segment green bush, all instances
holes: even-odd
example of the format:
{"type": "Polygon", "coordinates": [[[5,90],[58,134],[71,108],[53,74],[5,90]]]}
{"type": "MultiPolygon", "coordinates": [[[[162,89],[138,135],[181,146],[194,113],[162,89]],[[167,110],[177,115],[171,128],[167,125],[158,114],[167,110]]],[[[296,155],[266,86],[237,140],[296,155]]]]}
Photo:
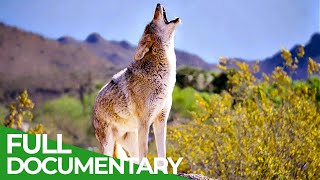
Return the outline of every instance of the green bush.
{"type": "Polygon", "coordinates": [[[59,115],[64,117],[68,117],[75,120],[83,116],[83,107],[80,101],[72,97],[68,96],[62,96],[62,97],[52,100],[46,102],[41,105],[40,110],[43,114],[52,115],[54,115],[59,114],[59,115]]]}
{"type": "Polygon", "coordinates": [[[50,138],[54,139],[56,138],[56,134],[61,133],[63,134],[65,143],[71,144],[77,146],[86,148],[90,146],[95,146],[96,142],[92,128],[92,119],[91,121],[92,113],[92,107],[95,95],[91,94],[86,94],[84,97],[84,102],[82,103],[76,98],[68,96],[63,96],[59,98],[48,101],[39,106],[35,114],[35,121],[41,122],[45,126],[50,138]]]}
{"type": "Polygon", "coordinates": [[[5,117],[7,112],[6,108],[2,105],[0,105],[0,120],[2,121],[5,117]]]}
{"type": "Polygon", "coordinates": [[[173,98],[172,103],[172,113],[177,113],[181,116],[184,117],[191,117],[191,116],[190,112],[195,110],[196,99],[195,94],[199,94],[198,95],[206,98],[209,97],[209,94],[203,92],[201,93],[197,91],[191,87],[189,87],[181,89],[180,87],[176,86],[174,89],[172,97],[173,98]]]}
{"type": "Polygon", "coordinates": [[[317,94],[316,96],[318,101],[320,101],[320,76],[311,76],[307,81],[308,86],[313,89],[316,89],[317,90],[317,94]]]}
{"type": "Polygon", "coordinates": [[[183,67],[177,70],[176,81],[176,85],[180,87],[181,88],[191,87],[199,91],[206,92],[213,92],[214,88],[216,89],[216,87],[213,87],[213,83],[212,83],[215,77],[216,72],[202,70],[188,67],[183,67]]]}

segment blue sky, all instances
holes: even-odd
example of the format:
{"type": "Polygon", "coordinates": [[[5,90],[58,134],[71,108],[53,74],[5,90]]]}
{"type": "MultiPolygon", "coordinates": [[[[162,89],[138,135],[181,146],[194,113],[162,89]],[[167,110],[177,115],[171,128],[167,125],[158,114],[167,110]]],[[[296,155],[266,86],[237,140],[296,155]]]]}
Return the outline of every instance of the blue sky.
{"type": "Polygon", "coordinates": [[[306,43],[312,34],[319,31],[319,0],[171,0],[164,1],[142,0],[136,1],[128,0],[25,0],[0,0],[0,21],[12,25],[41,34],[47,37],[56,38],[67,35],[83,40],[89,33],[98,32],[105,38],[109,40],[126,40],[133,44],[137,43],[146,24],[152,19],[155,6],[159,2],[165,5],[167,13],[169,19],[177,16],[183,20],[176,32],[176,47],[196,54],[210,62],[217,62],[220,56],[237,57],[255,60],[264,58],[272,55],[282,47],[290,48],[297,43],[306,43]]]}

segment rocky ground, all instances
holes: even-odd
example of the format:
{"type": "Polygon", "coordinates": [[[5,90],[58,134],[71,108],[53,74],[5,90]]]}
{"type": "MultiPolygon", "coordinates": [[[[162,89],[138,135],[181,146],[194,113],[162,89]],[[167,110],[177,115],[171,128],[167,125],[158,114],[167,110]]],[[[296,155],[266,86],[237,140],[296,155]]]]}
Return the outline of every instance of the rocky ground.
{"type": "Polygon", "coordinates": [[[211,178],[198,174],[187,174],[182,173],[178,174],[179,176],[190,179],[195,180],[213,180],[215,179],[211,178]]]}

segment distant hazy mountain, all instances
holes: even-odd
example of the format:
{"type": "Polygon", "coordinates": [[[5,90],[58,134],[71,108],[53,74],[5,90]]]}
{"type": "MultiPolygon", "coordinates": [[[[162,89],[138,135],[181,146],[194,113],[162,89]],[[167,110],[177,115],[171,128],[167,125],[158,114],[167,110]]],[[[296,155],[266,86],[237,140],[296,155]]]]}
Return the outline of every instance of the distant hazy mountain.
{"type": "MultiPolygon", "coordinates": [[[[298,64],[298,68],[295,72],[291,74],[291,77],[295,80],[304,80],[308,78],[307,68],[308,66],[308,58],[310,57],[317,62],[320,63],[320,34],[318,33],[314,33],[311,38],[304,46],[305,53],[304,57],[300,58],[298,58],[299,62],[298,64]]],[[[270,75],[277,66],[282,67],[283,67],[286,72],[290,75],[288,70],[284,65],[284,61],[282,57],[281,56],[281,52],[279,51],[272,56],[260,61],[260,72],[255,75],[259,78],[263,77],[262,76],[262,73],[267,73],[265,74],[270,75]]],[[[294,45],[290,50],[292,57],[297,57],[298,49],[299,45],[294,45]]],[[[250,64],[254,63],[255,61],[243,59],[244,58],[232,58],[230,59],[235,59],[241,61],[246,62],[250,64]]],[[[235,67],[235,65],[233,64],[228,64],[230,68],[231,67],[235,67]]]]}
{"type": "MultiPolygon", "coordinates": [[[[307,79],[308,75],[307,71],[308,63],[308,58],[310,57],[312,58],[319,63],[320,61],[320,35],[319,33],[315,33],[311,38],[305,45],[305,54],[303,58],[299,58],[298,68],[296,73],[292,74],[292,78],[295,79],[307,79]]],[[[265,59],[265,60],[261,61],[260,66],[261,72],[265,72],[267,74],[271,74],[274,68],[277,66],[283,67],[284,60],[282,59],[281,54],[282,53],[278,52],[276,54],[271,57],[265,59]]],[[[292,56],[297,56],[298,45],[295,45],[294,47],[290,49],[292,56]]],[[[258,76],[261,76],[262,73],[259,73],[258,76]]]]}

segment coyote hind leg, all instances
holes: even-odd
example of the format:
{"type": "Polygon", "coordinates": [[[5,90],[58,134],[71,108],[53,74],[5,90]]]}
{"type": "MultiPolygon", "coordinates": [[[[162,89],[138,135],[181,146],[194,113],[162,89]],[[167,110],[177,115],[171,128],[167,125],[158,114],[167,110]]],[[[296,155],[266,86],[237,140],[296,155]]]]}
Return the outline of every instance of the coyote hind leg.
{"type": "Polygon", "coordinates": [[[123,137],[122,136],[120,142],[123,147],[126,151],[128,151],[130,157],[133,158],[139,158],[139,153],[138,140],[138,136],[137,132],[126,132],[123,137]]]}
{"type": "Polygon", "coordinates": [[[115,141],[114,152],[113,157],[120,159],[127,160],[128,157],[127,154],[121,145],[122,144],[120,144],[116,142],[115,141]]]}

